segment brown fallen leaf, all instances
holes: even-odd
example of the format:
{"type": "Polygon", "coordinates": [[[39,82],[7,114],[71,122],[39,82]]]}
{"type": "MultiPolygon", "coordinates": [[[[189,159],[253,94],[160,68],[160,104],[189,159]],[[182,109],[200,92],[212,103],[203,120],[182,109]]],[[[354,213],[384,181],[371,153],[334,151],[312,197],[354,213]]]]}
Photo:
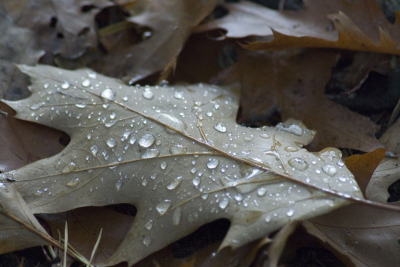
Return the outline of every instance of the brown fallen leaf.
{"type": "Polygon", "coordinates": [[[239,81],[242,87],[241,112],[238,119],[240,123],[253,125],[258,122],[265,120],[279,108],[283,120],[292,117],[300,120],[313,129],[317,130],[317,136],[309,148],[313,150],[318,150],[328,146],[357,149],[363,151],[371,151],[382,146],[374,136],[379,127],[367,118],[351,111],[346,108],[327,99],[324,95],[324,88],[330,77],[330,72],[336,61],[336,53],[331,51],[313,50],[295,50],[278,53],[258,52],[242,52],[239,61],[226,71],[222,72],[216,80],[220,80],[226,84],[239,81]]]}
{"type": "Polygon", "coordinates": [[[193,28],[199,24],[214,8],[217,1],[211,0],[206,2],[199,0],[189,2],[178,0],[169,1],[159,0],[155,1],[141,0],[134,5],[130,11],[131,16],[127,21],[151,28],[151,32],[147,32],[145,40],[133,46],[121,48],[117,47],[91,66],[96,70],[107,75],[115,77],[122,77],[123,80],[133,83],[154,73],[173,68],[179,54],[185,42],[192,32],[193,28]]]}
{"type": "Polygon", "coordinates": [[[44,54],[44,50],[36,49],[36,39],[33,31],[15,26],[11,18],[7,16],[1,4],[0,7],[0,36],[1,34],[0,43],[0,85],[2,98],[13,100],[20,99],[29,96],[29,90],[26,88],[29,83],[29,78],[18,70],[15,64],[34,64],[38,63],[39,59],[44,54]]]}
{"type": "Polygon", "coordinates": [[[364,195],[369,182],[375,170],[387,153],[385,148],[379,148],[363,155],[353,155],[346,159],[345,163],[348,169],[352,172],[356,179],[358,184],[364,195]]]}
{"type": "Polygon", "coordinates": [[[5,101],[17,111],[17,117],[58,128],[71,136],[71,142],[62,152],[50,158],[35,162],[15,171],[0,174],[4,182],[11,179],[34,213],[54,213],[86,206],[103,206],[111,204],[128,203],[135,206],[138,212],[131,229],[114,254],[101,264],[109,266],[124,261],[132,264],[186,235],[205,224],[221,218],[231,220],[230,228],[219,249],[228,247],[234,249],[252,241],[266,236],[291,221],[310,218],[355,201],[364,202],[352,174],[346,168],[337,149],[329,148],[319,153],[311,153],[302,147],[310,142],[315,134],[299,121],[289,120],[274,127],[248,128],[237,124],[235,120],[238,107],[238,96],[235,88],[223,88],[201,84],[169,87],[130,87],[115,79],[106,77],[86,69],[70,71],[48,66],[20,67],[32,77],[32,94],[28,99],[17,101],[5,101]]]}
{"type": "Polygon", "coordinates": [[[1,2],[5,7],[7,14],[13,18],[18,26],[33,30],[38,41],[38,45],[51,56],[61,55],[66,58],[76,58],[80,56],[89,48],[97,47],[97,38],[95,30],[95,25],[94,16],[103,8],[112,5],[112,2],[105,0],[89,0],[85,1],[75,0],[58,1],[46,0],[23,0],[19,1],[7,0],[1,2]]]}
{"type": "Polygon", "coordinates": [[[266,37],[264,41],[253,42],[243,46],[251,50],[278,50],[295,47],[324,47],[368,51],[380,53],[400,54],[398,46],[400,39],[399,29],[400,21],[396,20],[395,24],[389,23],[375,0],[354,1],[350,2],[346,0],[334,1],[309,0],[304,2],[304,8],[299,11],[284,11],[280,12],[247,2],[233,3],[224,5],[230,12],[227,16],[219,20],[212,21],[200,27],[200,31],[222,28],[227,30],[226,37],[241,37],[253,35],[266,37]],[[235,28],[242,28],[237,32],[235,28]]]}
{"type": "MultiPolygon", "coordinates": [[[[352,262],[354,266],[360,267],[381,266],[397,266],[400,259],[400,247],[399,243],[400,229],[400,217],[398,212],[389,211],[357,204],[339,209],[329,214],[304,222],[303,225],[309,233],[316,237],[335,250],[331,251],[339,258],[347,257],[352,262]]],[[[395,207],[399,204],[393,204],[395,207]]]]}
{"type": "Polygon", "coordinates": [[[44,245],[51,245],[62,248],[44,229],[36,219],[19,193],[12,185],[5,185],[4,183],[0,183],[0,222],[1,220],[0,229],[1,236],[0,249],[0,254],[16,251],[35,246],[44,245]]]}
{"type": "Polygon", "coordinates": [[[375,171],[370,181],[366,190],[366,195],[368,199],[379,202],[383,203],[392,202],[400,200],[399,191],[395,185],[394,192],[389,192],[390,186],[400,179],[400,160],[398,157],[400,151],[399,138],[400,121],[398,119],[385,133],[379,140],[384,144],[386,149],[395,154],[398,158],[388,157],[384,158],[375,171]],[[390,193],[394,194],[392,197],[390,193]]]}
{"type": "Polygon", "coordinates": [[[73,246],[77,251],[89,259],[93,250],[94,244],[96,243],[100,230],[103,229],[103,232],[94,260],[100,262],[105,260],[112,255],[128,232],[135,217],[120,213],[104,207],[88,207],[55,214],[40,214],[39,217],[45,220],[49,225],[54,236],[58,239],[58,232],[62,233],[60,237],[64,238],[65,221],[68,223],[68,238],[69,244],[73,246]]]}

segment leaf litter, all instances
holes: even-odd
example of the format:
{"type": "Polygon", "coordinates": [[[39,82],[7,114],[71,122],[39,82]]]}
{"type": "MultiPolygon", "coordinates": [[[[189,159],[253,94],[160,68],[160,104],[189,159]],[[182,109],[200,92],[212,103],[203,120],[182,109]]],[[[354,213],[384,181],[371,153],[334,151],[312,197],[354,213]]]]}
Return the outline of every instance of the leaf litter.
{"type": "Polygon", "coordinates": [[[289,120],[274,127],[249,128],[238,125],[235,121],[238,98],[234,88],[221,88],[204,84],[167,87],[129,87],[114,79],[106,77],[88,70],[67,71],[48,66],[27,67],[21,66],[21,70],[31,76],[33,84],[30,88],[33,94],[27,99],[16,101],[3,101],[17,111],[17,118],[47,125],[63,131],[71,136],[71,141],[62,153],[1,175],[6,187],[8,178],[15,180],[13,184],[24,198],[33,213],[55,213],[86,206],[101,206],[120,203],[129,203],[137,207],[138,213],[126,238],[111,257],[101,264],[110,265],[125,261],[132,264],[155,251],[195,230],[202,225],[220,218],[228,218],[231,222],[231,226],[220,248],[229,247],[235,248],[271,233],[290,221],[314,217],[355,201],[362,201],[362,195],[352,175],[343,164],[339,149],[328,148],[318,153],[309,153],[302,147],[310,142],[315,134],[298,121],[289,120]]]}

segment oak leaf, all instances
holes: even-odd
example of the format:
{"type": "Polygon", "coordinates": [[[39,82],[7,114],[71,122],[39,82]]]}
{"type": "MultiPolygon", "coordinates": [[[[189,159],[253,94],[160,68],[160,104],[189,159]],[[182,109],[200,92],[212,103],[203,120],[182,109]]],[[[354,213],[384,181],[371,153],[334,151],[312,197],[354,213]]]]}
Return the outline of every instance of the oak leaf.
{"type": "Polygon", "coordinates": [[[4,186],[11,180],[25,200],[33,213],[55,213],[86,206],[103,206],[111,204],[128,203],[136,206],[138,211],[131,228],[116,252],[100,265],[112,265],[126,260],[130,265],[193,231],[204,224],[222,218],[230,219],[231,226],[220,248],[229,247],[236,248],[251,241],[265,236],[291,221],[311,218],[352,202],[363,202],[361,193],[352,175],[345,167],[338,149],[328,148],[318,153],[309,153],[302,147],[311,141],[315,133],[299,121],[289,120],[276,126],[253,129],[238,125],[235,120],[238,98],[236,88],[223,88],[201,84],[170,87],[128,87],[118,80],[106,77],[87,69],[69,71],[47,66],[20,66],[21,70],[31,76],[33,84],[30,88],[33,94],[27,99],[16,101],[2,100],[16,110],[18,118],[43,124],[64,131],[71,136],[71,142],[62,152],[52,157],[32,163],[15,171],[1,174],[4,186]]]}

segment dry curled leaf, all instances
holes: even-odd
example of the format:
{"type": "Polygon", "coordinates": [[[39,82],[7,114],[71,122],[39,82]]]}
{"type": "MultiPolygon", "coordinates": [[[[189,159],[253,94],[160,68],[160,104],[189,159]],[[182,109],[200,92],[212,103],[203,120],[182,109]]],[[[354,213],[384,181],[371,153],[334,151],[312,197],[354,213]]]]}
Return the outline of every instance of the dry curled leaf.
{"type": "Polygon", "coordinates": [[[294,47],[324,47],[396,54],[400,54],[400,50],[397,45],[400,41],[399,28],[400,22],[398,18],[394,24],[389,23],[375,0],[353,1],[342,0],[338,1],[303,0],[304,6],[300,11],[278,11],[263,7],[259,5],[244,1],[237,3],[229,3],[223,4],[230,13],[221,19],[212,21],[200,26],[198,30],[202,31],[220,28],[227,30],[226,37],[241,37],[254,35],[266,37],[263,41],[252,42],[244,46],[249,50],[279,50],[294,47]]]}
{"type": "Polygon", "coordinates": [[[113,255],[101,264],[109,266],[126,260],[130,265],[193,231],[203,224],[222,218],[230,219],[231,226],[220,247],[237,247],[267,235],[293,220],[301,220],[325,213],[354,201],[362,201],[362,195],[351,174],[341,160],[341,154],[338,149],[328,148],[318,153],[310,153],[302,147],[311,141],[315,133],[307,128],[300,121],[289,120],[274,127],[248,128],[237,124],[235,120],[238,98],[234,88],[222,88],[201,84],[170,87],[129,87],[117,80],[100,75],[86,69],[69,71],[47,66],[28,67],[20,66],[21,70],[32,77],[31,97],[17,102],[2,100],[16,110],[18,118],[43,124],[62,130],[71,136],[71,142],[62,152],[50,158],[33,163],[13,172],[1,174],[5,185],[11,178],[33,213],[54,213],[85,206],[100,206],[122,203],[134,204],[138,211],[129,233],[113,255]]]}
{"type": "Polygon", "coordinates": [[[213,9],[217,1],[211,0],[206,2],[198,0],[189,2],[179,0],[169,1],[159,0],[155,1],[141,0],[136,3],[129,12],[131,15],[127,21],[144,26],[150,27],[152,31],[147,31],[143,41],[135,45],[120,49],[116,48],[98,62],[92,66],[96,69],[101,72],[114,77],[119,77],[133,84],[137,81],[157,72],[164,71],[169,71],[174,68],[178,56],[184,44],[192,32],[193,28],[199,24],[213,9]]]}

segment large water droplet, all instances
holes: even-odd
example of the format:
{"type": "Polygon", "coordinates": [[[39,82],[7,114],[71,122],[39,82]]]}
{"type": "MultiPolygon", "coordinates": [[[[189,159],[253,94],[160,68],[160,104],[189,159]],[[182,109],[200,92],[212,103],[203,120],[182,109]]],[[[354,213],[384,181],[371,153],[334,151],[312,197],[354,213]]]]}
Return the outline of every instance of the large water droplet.
{"type": "Polygon", "coordinates": [[[91,151],[93,155],[96,155],[98,151],[98,147],[96,145],[92,145],[90,148],[91,151]]]}
{"type": "Polygon", "coordinates": [[[276,128],[299,136],[302,135],[303,130],[302,129],[299,125],[293,124],[292,124],[287,127],[285,127],[282,123],[278,123],[276,126],[276,128]]]}
{"type": "Polygon", "coordinates": [[[132,144],[134,144],[136,142],[136,138],[137,137],[133,136],[129,139],[129,143],[132,144]]]}
{"type": "Polygon", "coordinates": [[[329,164],[324,166],[323,165],[322,169],[326,174],[330,176],[334,176],[337,172],[337,169],[332,165],[329,164]]]}
{"type": "Polygon", "coordinates": [[[139,143],[139,145],[142,147],[147,148],[153,145],[155,141],[155,137],[151,134],[148,134],[148,133],[144,135],[140,138],[139,143]]]}
{"type": "Polygon", "coordinates": [[[162,162],[160,165],[161,169],[164,170],[166,169],[167,165],[167,163],[166,162],[162,162]]]}
{"type": "Polygon", "coordinates": [[[207,168],[209,169],[213,169],[217,168],[217,167],[219,164],[219,160],[215,159],[211,159],[207,164],[207,168]]]}
{"type": "Polygon", "coordinates": [[[223,133],[227,132],[227,126],[226,124],[222,122],[218,122],[214,127],[214,129],[218,131],[219,132],[223,133]]]}
{"type": "Polygon", "coordinates": [[[161,215],[164,215],[168,210],[171,206],[172,205],[171,200],[167,199],[159,203],[156,207],[157,212],[161,215]]]}
{"type": "Polygon", "coordinates": [[[152,240],[151,241],[151,237],[145,237],[143,240],[143,244],[147,246],[149,246],[150,245],[152,240]]]}
{"type": "Polygon", "coordinates": [[[142,95],[144,96],[142,97],[148,100],[150,100],[154,98],[154,94],[150,88],[145,88],[142,95]]]}
{"type": "Polygon", "coordinates": [[[121,187],[123,183],[122,180],[118,180],[115,184],[115,186],[117,190],[118,191],[121,187]]]}
{"type": "Polygon", "coordinates": [[[261,197],[265,195],[268,190],[266,189],[268,188],[262,187],[261,187],[257,189],[257,195],[261,197]]]}
{"type": "Polygon", "coordinates": [[[65,82],[61,84],[61,88],[65,90],[70,88],[71,85],[69,84],[71,83],[65,82]]]}
{"type": "Polygon", "coordinates": [[[158,149],[154,148],[155,149],[147,149],[143,154],[141,157],[143,159],[154,158],[160,155],[160,151],[158,149]]]}
{"type": "Polygon", "coordinates": [[[182,120],[174,116],[167,114],[160,114],[157,118],[158,121],[168,126],[177,131],[178,131],[182,132],[186,130],[187,126],[182,120]]]}
{"type": "Polygon", "coordinates": [[[201,182],[201,178],[196,176],[192,181],[193,185],[197,187],[201,182]]]}
{"type": "Polygon", "coordinates": [[[171,146],[170,149],[171,154],[186,154],[186,147],[180,144],[176,144],[176,145],[171,146]]]}
{"type": "Polygon", "coordinates": [[[166,186],[166,187],[168,190],[172,190],[178,187],[182,182],[183,178],[182,176],[179,176],[177,177],[166,186]]]}
{"type": "Polygon", "coordinates": [[[90,80],[86,79],[82,81],[81,85],[84,87],[89,87],[91,84],[90,80]]]}
{"type": "Polygon", "coordinates": [[[268,134],[264,133],[260,135],[260,137],[266,139],[270,138],[270,136],[268,134]]]}
{"type": "Polygon", "coordinates": [[[224,197],[219,203],[219,207],[222,209],[224,209],[228,206],[229,202],[229,198],[224,197]]]}
{"type": "Polygon", "coordinates": [[[182,211],[181,207],[177,207],[174,211],[172,217],[172,221],[173,225],[174,225],[178,226],[180,223],[182,215],[182,211]]]}
{"type": "Polygon", "coordinates": [[[293,209],[289,209],[286,213],[286,214],[288,217],[292,217],[294,215],[295,211],[293,209]]]}
{"type": "Polygon", "coordinates": [[[108,88],[106,89],[101,92],[101,96],[102,98],[107,99],[113,101],[115,100],[115,96],[116,94],[112,89],[108,88]]]}
{"type": "Polygon", "coordinates": [[[107,143],[107,145],[111,148],[115,147],[116,146],[116,142],[115,139],[111,138],[109,138],[106,143],[107,143]]]}
{"type": "Polygon", "coordinates": [[[154,223],[153,224],[153,220],[149,220],[146,224],[145,227],[149,230],[153,229],[152,228],[154,223]]]}
{"type": "Polygon", "coordinates": [[[174,98],[178,99],[182,99],[183,97],[183,92],[181,92],[175,91],[174,96],[174,98]]]}
{"type": "Polygon", "coordinates": [[[295,152],[299,150],[295,147],[291,146],[288,146],[284,148],[285,151],[290,152],[295,152]]]}
{"type": "Polygon", "coordinates": [[[86,103],[78,103],[74,105],[77,106],[75,107],[82,108],[82,109],[88,106],[87,105],[86,103]]]}
{"type": "Polygon", "coordinates": [[[75,178],[77,179],[74,179],[66,183],[66,186],[71,187],[75,187],[77,186],[79,182],[79,178],[75,178]]]}
{"type": "Polygon", "coordinates": [[[302,159],[300,158],[293,158],[288,161],[289,165],[298,170],[302,171],[307,169],[308,167],[308,163],[302,159]]]}
{"type": "Polygon", "coordinates": [[[62,170],[62,173],[66,173],[73,172],[76,170],[76,164],[73,162],[71,162],[65,166],[62,170]]]}
{"type": "Polygon", "coordinates": [[[123,135],[122,141],[127,140],[131,133],[130,131],[126,131],[128,132],[124,132],[123,135]]]}

